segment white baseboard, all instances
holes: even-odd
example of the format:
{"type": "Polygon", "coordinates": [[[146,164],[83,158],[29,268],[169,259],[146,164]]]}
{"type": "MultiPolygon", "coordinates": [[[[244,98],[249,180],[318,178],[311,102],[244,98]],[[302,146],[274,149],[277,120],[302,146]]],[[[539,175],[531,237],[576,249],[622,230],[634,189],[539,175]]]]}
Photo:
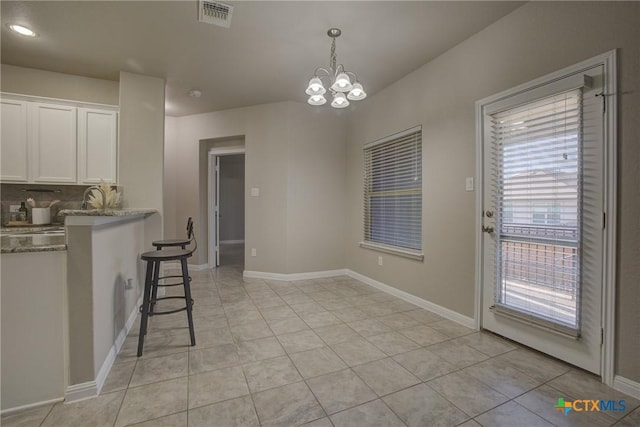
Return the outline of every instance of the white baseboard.
{"type": "Polygon", "coordinates": [[[389,294],[397,297],[416,306],[433,312],[445,318],[458,323],[469,328],[475,329],[475,322],[473,318],[464,315],[413,295],[393,287],[348,269],[346,274],[371,286],[389,294]]]}
{"type": "Polygon", "coordinates": [[[289,281],[310,279],[331,277],[343,275],[346,275],[348,270],[344,269],[334,270],[313,272],[301,273],[295,273],[287,274],[252,271],[246,270],[243,272],[243,276],[249,278],[268,279],[285,281],[289,281]]]}
{"type": "Polygon", "coordinates": [[[363,282],[375,288],[422,308],[433,312],[445,318],[458,323],[469,328],[476,329],[474,319],[454,311],[418,297],[358,273],[349,269],[334,270],[303,273],[284,274],[244,270],[243,276],[247,278],[270,279],[275,280],[288,281],[331,277],[343,275],[347,275],[363,282]]]}
{"type": "Polygon", "coordinates": [[[65,399],[64,399],[66,403],[73,402],[90,398],[97,396],[99,394],[98,387],[96,381],[90,381],[83,383],[77,384],[67,387],[65,394],[65,399]]]}
{"type": "Polygon", "coordinates": [[[33,403],[17,407],[5,409],[0,411],[0,415],[4,416],[8,416],[17,413],[30,410],[35,409],[42,406],[54,404],[60,402],[64,400],[63,398],[58,398],[49,400],[33,403]]]}
{"type": "Polygon", "coordinates": [[[70,386],[66,390],[64,399],[66,403],[81,400],[99,395],[108,375],[123,344],[136,319],[138,312],[138,308],[142,303],[142,295],[134,306],[134,308],[128,317],[124,327],[119,333],[114,343],[110,349],[94,381],[87,382],[70,386]]]}
{"type": "Polygon", "coordinates": [[[640,382],[633,381],[626,378],[616,375],[614,377],[613,388],[618,391],[622,392],[636,399],[640,399],[640,382]]]}
{"type": "Polygon", "coordinates": [[[223,244],[236,244],[245,243],[245,240],[222,240],[218,243],[223,244]]]}
{"type": "MultiPolygon", "coordinates": [[[[192,264],[188,264],[188,269],[194,271],[201,271],[206,270],[210,268],[208,263],[204,264],[198,264],[200,265],[192,264]]],[[[164,262],[162,266],[166,266],[168,268],[174,268],[179,269],[180,267],[180,262],[164,262]]]]}

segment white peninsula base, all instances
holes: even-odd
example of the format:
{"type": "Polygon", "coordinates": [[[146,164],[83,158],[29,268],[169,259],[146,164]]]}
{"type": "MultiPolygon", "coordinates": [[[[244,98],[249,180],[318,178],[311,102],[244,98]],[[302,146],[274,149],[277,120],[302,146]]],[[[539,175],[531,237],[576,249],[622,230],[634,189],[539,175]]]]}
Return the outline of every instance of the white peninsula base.
{"type": "Polygon", "coordinates": [[[65,218],[68,254],[67,262],[69,322],[69,343],[68,350],[69,382],[65,394],[66,402],[98,395],[129,330],[135,321],[143,288],[144,268],[139,256],[143,252],[150,249],[151,236],[157,222],[155,211],[136,211],[118,211],[112,216],[78,212],[69,212],[65,218]]]}

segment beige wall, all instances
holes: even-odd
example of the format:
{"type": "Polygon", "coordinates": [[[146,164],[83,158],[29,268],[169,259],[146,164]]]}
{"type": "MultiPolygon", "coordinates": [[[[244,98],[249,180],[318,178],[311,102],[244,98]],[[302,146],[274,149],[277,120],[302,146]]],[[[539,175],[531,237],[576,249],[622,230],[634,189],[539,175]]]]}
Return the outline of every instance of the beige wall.
{"type": "Polygon", "coordinates": [[[346,129],[342,124],[345,112],[328,109],[317,109],[301,104],[293,104],[291,115],[291,129],[287,149],[288,154],[287,191],[287,257],[288,273],[296,273],[331,270],[345,267],[344,251],[342,243],[345,227],[345,206],[346,195],[344,185],[346,174],[346,129]]]}
{"type": "Polygon", "coordinates": [[[123,188],[123,207],[156,209],[160,214],[151,216],[149,225],[145,227],[146,241],[161,239],[163,235],[162,221],[163,217],[164,151],[164,115],[164,79],[157,78],[125,72],[120,73],[120,124],[119,128],[118,181],[123,188]]]}
{"type": "Polygon", "coordinates": [[[344,121],[332,111],[325,110],[323,114],[296,103],[286,102],[177,118],[177,140],[180,148],[175,157],[176,167],[179,171],[175,203],[177,227],[182,228],[183,217],[194,216],[200,248],[192,263],[207,264],[206,243],[206,162],[202,158],[207,149],[203,144],[209,144],[212,139],[232,139],[244,135],[245,153],[245,270],[279,273],[336,269],[345,267],[341,251],[341,233],[343,226],[344,138],[344,121]],[[250,190],[255,187],[260,189],[260,197],[250,197],[250,190]],[[300,172],[306,167],[311,174],[304,178],[300,172]],[[257,257],[250,257],[250,248],[256,248],[257,257]],[[304,239],[294,235],[294,229],[302,232],[304,239]],[[316,231],[301,231],[301,225],[316,231]],[[308,154],[316,155],[315,163],[308,154]],[[317,243],[321,249],[312,248],[317,243]]]}
{"type": "Polygon", "coordinates": [[[0,71],[0,81],[1,91],[36,96],[114,105],[119,105],[119,82],[53,72],[2,64],[0,71]]]}
{"type": "Polygon", "coordinates": [[[640,3],[581,3],[533,2],[527,4],[369,99],[350,117],[348,135],[347,192],[348,208],[345,238],[346,265],[353,270],[470,317],[474,309],[474,223],[475,193],[464,191],[465,177],[475,176],[475,101],[615,48],[619,48],[619,149],[620,153],[619,190],[618,313],[616,374],[640,382],[640,322],[636,313],[640,302],[640,262],[640,218],[637,214],[640,204],[637,184],[640,180],[640,147],[637,143],[640,135],[640,123],[637,118],[640,107],[639,87],[640,63],[640,3]],[[385,254],[384,268],[377,265],[378,253],[359,248],[358,243],[362,238],[362,146],[366,143],[419,124],[423,125],[423,162],[424,172],[423,227],[424,264],[385,254]]]}
{"type": "Polygon", "coordinates": [[[172,160],[177,154],[178,147],[177,138],[177,126],[175,117],[165,116],[165,122],[164,169],[164,205],[163,209],[164,219],[163,223],[164,227],[164,234],[165,238],[175,238],[181,236],[183,228],[176,229],[176,205],[175,205],[177,186],[177,178],[178,172],[176,169],[176,162],[172,160]]]}

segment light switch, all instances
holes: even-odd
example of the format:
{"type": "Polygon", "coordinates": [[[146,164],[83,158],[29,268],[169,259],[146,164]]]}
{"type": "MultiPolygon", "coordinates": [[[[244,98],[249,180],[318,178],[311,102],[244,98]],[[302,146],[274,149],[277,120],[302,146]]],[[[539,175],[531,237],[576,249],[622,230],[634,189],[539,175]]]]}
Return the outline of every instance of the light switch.
{"type": "Polygon", "coordinates": [[[254,197],[258,197],[259,195],[259,188],[251,188],[251,196],[254,197]]]}
{"type": "Polygon", "coordinates": [[[465,190],[468,191],[473,191],[474,189],[474,178],[472,177],[467,177],[465,181],[465,190]]]}

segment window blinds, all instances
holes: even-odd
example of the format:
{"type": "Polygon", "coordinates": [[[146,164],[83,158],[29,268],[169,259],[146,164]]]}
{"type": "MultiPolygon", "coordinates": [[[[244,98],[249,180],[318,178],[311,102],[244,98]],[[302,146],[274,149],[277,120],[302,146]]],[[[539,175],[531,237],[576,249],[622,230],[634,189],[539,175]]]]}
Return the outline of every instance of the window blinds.
{"type": "Polygon", "coordinates": [[[417,127],[368,145],[364,148],[365,168],[364,197],[364,240],[367,242],[418,251],[422,249],[422,167],[421,128],[417,127]]]}
{"type": "Polygon", "coordinates": [[[572,90],[491,115],[495,169],[494,192],[496,212],[496,244],[495,248],[496,306],[535,318],[571,330],[579,330],[581,215],[582,204],[581,185],[581,129],[582,107],[581,90],[572,90]]]}

